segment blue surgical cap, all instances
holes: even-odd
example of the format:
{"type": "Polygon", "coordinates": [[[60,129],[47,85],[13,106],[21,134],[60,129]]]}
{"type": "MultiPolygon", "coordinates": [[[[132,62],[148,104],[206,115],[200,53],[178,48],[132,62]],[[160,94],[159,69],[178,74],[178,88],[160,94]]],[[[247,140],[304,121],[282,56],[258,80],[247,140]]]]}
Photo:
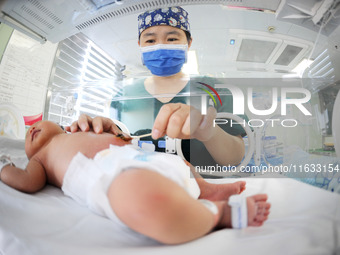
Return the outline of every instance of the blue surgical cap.
{"type": "Polygon", "coordinates": [[[162,8],[150,11],[146,11],[138,16],[138,29],[139,37],[144,30],[150,27],[160,25],[167,25],[178,28],[190,33],[190,25],[188,21],[188,13],[183,8],[179,6],[174,6],[176,7],[162,8]]]}

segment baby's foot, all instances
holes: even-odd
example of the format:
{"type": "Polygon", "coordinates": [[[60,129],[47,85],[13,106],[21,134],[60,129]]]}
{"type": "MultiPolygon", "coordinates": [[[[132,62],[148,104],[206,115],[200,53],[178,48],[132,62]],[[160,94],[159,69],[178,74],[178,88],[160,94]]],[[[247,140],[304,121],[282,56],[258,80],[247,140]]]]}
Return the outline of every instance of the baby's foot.
{"type": "Polygon", "coordinates": [[[239,181],[234,183],[220,184],[211,184],[206,186],[205,190],[201,190],[201,197],[199,198],[206,199],[211,201],[215,201],[228,200],[231,195],[234,195],[239,194],[245,190],[246,182],[244,181],[239,181]]]}
{"type": "Polygon", "coordinates": [[[267,202],[268,196],[265,194],[258,194],[247,198],[247,202],[248,220],[248,226],[261,226],[268,218],[270,207],[270,203],[267,202]]]}
{"type": "MultiPolygon", "coordinates": [[[[268,216],[270,212],[270,203],[266,202],[268,198],[266,194],[258,194],[248,197],[247,198],[247,206],[248,222],[248,226],[261,226],[268,218],[268,216]]],[[[229,206],[227,201],[216,202],[220,205],[217,206],[223,206],[224,207],[223,214],[217,226],[217,228],[228,228],[232,227],[231,224],[231,207],[229,206]]]]}

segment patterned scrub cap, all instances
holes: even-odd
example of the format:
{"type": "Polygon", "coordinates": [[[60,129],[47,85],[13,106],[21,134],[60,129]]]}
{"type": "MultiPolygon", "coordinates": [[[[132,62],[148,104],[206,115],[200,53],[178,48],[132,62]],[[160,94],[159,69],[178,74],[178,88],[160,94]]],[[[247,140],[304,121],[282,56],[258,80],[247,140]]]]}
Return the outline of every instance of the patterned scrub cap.
{"type": "Polygon", "coordinates": [[[150,11],[146,11],[138,16],[138,29],[139,37],[144,30],[150,27],[158,25],[167,25],[181,29],[190,33],[190,26],[188,20],[188,13],[184,9],[179,6],[174,6],[176,7],[162,8],[150,11]]]}

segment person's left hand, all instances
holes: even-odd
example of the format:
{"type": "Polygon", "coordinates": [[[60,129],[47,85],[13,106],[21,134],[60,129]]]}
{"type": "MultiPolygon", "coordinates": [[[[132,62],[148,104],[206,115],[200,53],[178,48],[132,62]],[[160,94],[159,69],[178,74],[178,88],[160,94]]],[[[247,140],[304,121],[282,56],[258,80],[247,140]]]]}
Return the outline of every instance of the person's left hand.
{"type": "Polygon", "coordinates": [[[84,132],[92,131],[98,134],[105,132],[107,133],[111,133],[115,135],[122,133],[119,128],[115,125],[114,121],[108,118],[99,116],[93,118],[85,114],[83,114],[79,116],[78,120],[73,122],[70,126],[65,127],[65,130],[73,133],[81,131],[84,132]]]}
{"type": "Polygon", "coordinates": [[[212,107],[208,108],[206,115],[202,115],[199,110],[191,106],[185,104],[177,103],[170,103],[162,106],[155,120],[152,132],[152,138],[157,139],[165,135],[170,136],[168,137],[173,138],[186,139],[195,138],[201,141],[206,141],[210,139],[214,133],[213,123],[216,116],[216,110],[212,107]]]}

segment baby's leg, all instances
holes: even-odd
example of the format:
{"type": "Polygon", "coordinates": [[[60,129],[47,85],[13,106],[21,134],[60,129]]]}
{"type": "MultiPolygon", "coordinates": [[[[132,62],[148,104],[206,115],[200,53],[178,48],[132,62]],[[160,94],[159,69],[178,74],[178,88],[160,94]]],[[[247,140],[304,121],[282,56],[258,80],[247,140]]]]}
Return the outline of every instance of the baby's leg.
{"type": "MultiPolygon", "coordinates": [[[[196,239],[205,235],[212,231],[215,227],[231,227],[231,209],[225,201],[214,202],[218,209],[218,213],[214,214],[204,205],[200,201],[193,198],[181,187],[171,180],[156,172],[144,169],[131,169],[120,174],[112,183],[108,191],[108,196],[112,209],[120,220],[132,229],[138,232],[161,242],[169,244],[175,244],[187,242],[196,239]]],[[[267,198],[266,195],[257,195],[247,198],[248,214],[248,225],[255,226],[261,225],[268,217],[270,205],[266,202],[267,198]]]]}
{"type": "Polygon", "coordinates": [[[231,195],[234,195],[242,193],[245,189],[246,183],[245,181],[239,181],[232,183],[219,184],[215,184],[209,183],[203,180],[201,183],[198,181],[200,187],[201,193],[200,197],[201,199],[205,199],[213,201],[228,200],[231,195]]]}
{"type": "Polygon", "coordinates": [[[231,195],[234,195],[239,194],[245,190],[246,182],[244,181],[239,181],[232,183],[220,184],[216,184],[210,183],[204,180],[199,174],[195,172],[195,168],[189,163],[187,163],[190,167],[190,169],[198,184],[201,192],[200,198],[209,200],[213,201],[228,200],[231,195]]]}
{"type": "Polygon", "coordinates": [[[141,169],[131,169],[121,173],[112,183],[108,191],[108,196],[112,209],[121,221],[134,230],[145,235],[164,243],[171,244],[182,243],[196,239],[207,234],[215,227],[218,220],[218,216],[214,214],[197,200],[193,198],[180,186],[171,180],[153,171],[141,169]]]}

